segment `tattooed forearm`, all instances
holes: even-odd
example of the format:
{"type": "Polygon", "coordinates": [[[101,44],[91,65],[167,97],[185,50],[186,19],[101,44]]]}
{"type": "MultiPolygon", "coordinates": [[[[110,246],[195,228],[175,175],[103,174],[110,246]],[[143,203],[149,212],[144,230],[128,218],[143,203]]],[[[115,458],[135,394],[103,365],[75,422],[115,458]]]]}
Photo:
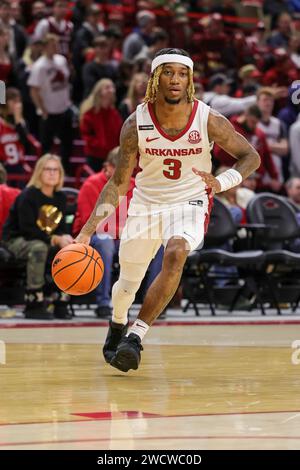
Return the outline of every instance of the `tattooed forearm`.
{"type": "Polygon", "coordinates": [[[136,124],[136,117],[134,112],[126,121],[123,126],[120,137],[120,147],[118,163],[114,174],[105,186],[98,199],[92,213],[81,232],[91,236],[95,231],[98,224],[104,219],[111,215],[119,204],[120,198],[127,193],[130,180],[136,161],[136,157],[138,149],[138,138],[136,124]]]}
{"type": "Polygon", "coordinates": [[[248,177],[252,173],[260,166],[260,156],[254,148],[242,135],[235,131],[235,130],[231,123],[223,116],[214,110],[210,110],[210,113],[208,121],[208,132],[210,140],[215,142],[230,155],[238,160],[234,167],[235,169],[239,171],[244,179],[248,177]]]}
{"type": "Polygon", "coordinates": [[[91,235],[95,232],[97,225],[104,219],[108,217],[113,213],[115,209],[119,204],[119,197],[118,188],[115,184],[111,178],[103,189],[91,214],[88,220],[82,230],[82,232],[86,234],[91,235]]]}

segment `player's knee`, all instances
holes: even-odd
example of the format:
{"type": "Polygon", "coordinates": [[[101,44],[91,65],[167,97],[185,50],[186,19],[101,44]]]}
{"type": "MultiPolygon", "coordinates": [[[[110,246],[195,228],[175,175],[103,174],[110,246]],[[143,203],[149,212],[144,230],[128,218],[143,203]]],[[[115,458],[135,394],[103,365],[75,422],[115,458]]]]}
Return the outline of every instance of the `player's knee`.
{"type": "Polygon", "coordinates": [[[181,270],[185,262],[188,253],[185,249],[184,245],[181,243],[174,243],[170,246],[167,246],[164,257],[164,263],[163,263],[166,268],[172,270],[181,270]]]}

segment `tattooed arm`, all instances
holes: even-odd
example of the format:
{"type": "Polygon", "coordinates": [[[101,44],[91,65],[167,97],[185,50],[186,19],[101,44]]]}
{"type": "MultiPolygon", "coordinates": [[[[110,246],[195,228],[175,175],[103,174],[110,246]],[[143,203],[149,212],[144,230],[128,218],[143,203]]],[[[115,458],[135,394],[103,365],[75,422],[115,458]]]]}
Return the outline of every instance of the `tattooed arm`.
{"type": "MultiPolygon", "coordinates": [[[[260,166],[260,156],[251,144],[240,134],[236,131],[228,119],[216,111],[211,108],[208,120],[208,132],[209,140],[213,141],[238,161],[233,167],[235,169],[242,175],[243,179],[247,178],[252,173],[260,166]]],[[[214,192],[219,192],[221,187],[219,181],[212,175],[205,172],[195,170],[193,171],[204,179],[208,186],[212,187],[214,192]]]]}
{"type": "Polygon", "coordinates": [[[104,187],[88,220],[77,237],[75,241],[79,243],[89,243],[91,235],[95,232],[97,225],[104,219],[111,215],[119,204],[119,197],[126,195],[129,185],[132,173],[135,166],[138,149],[138,137],[136,125],[136,116],[134,112],[125,122],[122,128],[120,138],[120,148],[118,161],[114,175],[109,180],[104,187]]]}

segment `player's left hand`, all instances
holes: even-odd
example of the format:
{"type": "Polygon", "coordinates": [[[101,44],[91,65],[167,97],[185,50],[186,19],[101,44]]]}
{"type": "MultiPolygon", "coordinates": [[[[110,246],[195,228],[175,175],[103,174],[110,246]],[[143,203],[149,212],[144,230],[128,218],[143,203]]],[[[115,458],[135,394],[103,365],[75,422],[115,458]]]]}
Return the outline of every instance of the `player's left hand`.
{"type": "Polygon", "coordinates": [[[206,186],[212,189],[212,193],[214,194],[220,192],[221,188],[220,182],[210,173],[198,170],[197,169],[193,167],[192,169],[195,174],[201,177],[201,179],[205,182],[206,186]]]}

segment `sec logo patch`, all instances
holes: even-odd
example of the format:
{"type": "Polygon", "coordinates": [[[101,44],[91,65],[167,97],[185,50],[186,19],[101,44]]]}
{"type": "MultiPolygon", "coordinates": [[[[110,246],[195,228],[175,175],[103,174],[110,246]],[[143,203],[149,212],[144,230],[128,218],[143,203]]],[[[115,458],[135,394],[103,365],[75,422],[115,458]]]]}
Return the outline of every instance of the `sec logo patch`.
{"type": "Polygon", "coordinates": [[[201,137],[199,132],[196,130],[190,131],[188,139],[189,143],[196,144],[200,142],[201,141],[201,137]]]}

